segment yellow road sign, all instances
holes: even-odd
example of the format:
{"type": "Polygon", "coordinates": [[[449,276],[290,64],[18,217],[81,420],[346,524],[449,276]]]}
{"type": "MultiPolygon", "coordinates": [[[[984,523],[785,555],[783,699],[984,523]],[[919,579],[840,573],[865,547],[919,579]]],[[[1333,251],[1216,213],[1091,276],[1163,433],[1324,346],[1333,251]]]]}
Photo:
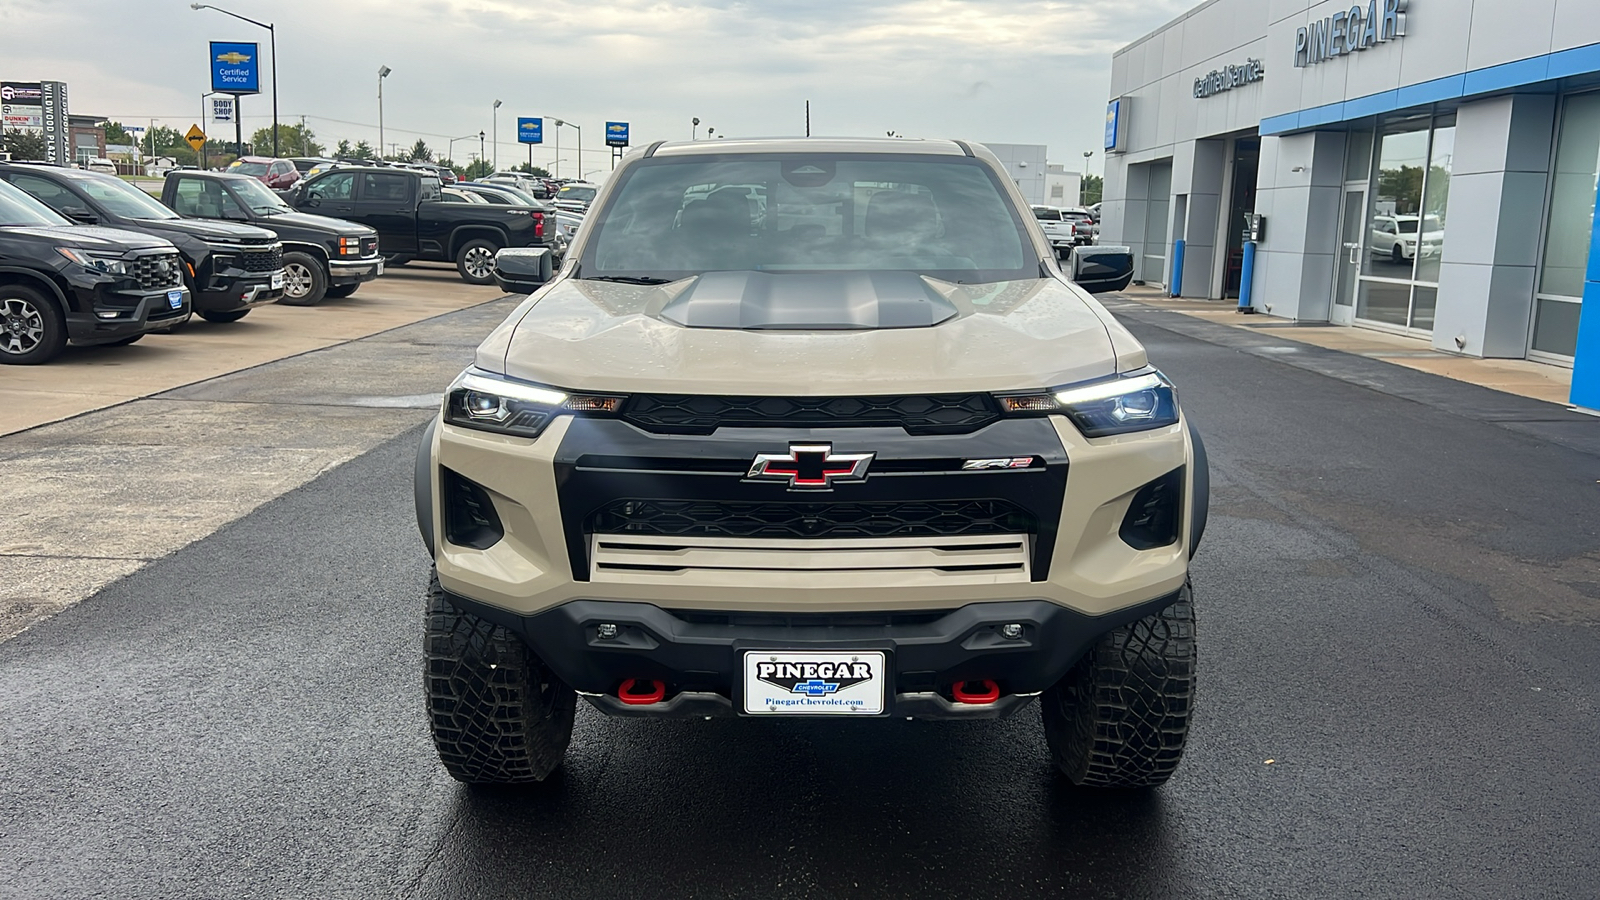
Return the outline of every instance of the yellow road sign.
{"type": "Polygon", "coordinates": [[[207,138],[205,134],[197,124],[191,126],[185,137],[186,142],[196,151],[198,152],[204,144],[207,138]]]}

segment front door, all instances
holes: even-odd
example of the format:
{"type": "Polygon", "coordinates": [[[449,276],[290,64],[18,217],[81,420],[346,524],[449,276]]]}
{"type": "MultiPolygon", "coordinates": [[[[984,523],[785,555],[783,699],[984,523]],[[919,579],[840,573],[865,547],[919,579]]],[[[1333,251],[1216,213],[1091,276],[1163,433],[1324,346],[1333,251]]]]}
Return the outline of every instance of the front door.
{"type": "Polygon", "coordinates": [[[1360,272],[1364,240],[1366,236],[1365,182],[1358,182],[1346,186],[1343,196],[1339,251],[1336,258],[1335,294],[1329,320],[1335,324],[1353,324],[1356,292],[1360,272]]]}
{"type": "Polygon", "coordinates": [[[385,255],[415,253],[418,249],[416,234],[416,209],[412,193],[413,183],[420,181],[410,173],[392,172],[362,172],[360,182],[359,193],[353,218],[378,230],[380,252],[385,255]]]}

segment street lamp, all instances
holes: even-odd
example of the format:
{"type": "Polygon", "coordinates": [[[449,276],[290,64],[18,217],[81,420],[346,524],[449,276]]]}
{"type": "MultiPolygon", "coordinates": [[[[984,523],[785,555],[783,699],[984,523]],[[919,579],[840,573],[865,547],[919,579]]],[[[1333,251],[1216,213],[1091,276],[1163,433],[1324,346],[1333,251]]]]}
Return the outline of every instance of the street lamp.
{"type": "Polygon", "coordinates": [[[581,126],[553,117],[552,121],[557,127],[557,153],[559,153],[559,128],[564,125],[575,128],[578,132],[577,159],[577,164],[581,179],[582,173],[581,126]]]}
{"type": "MultiPolygon", "coordinates": [[[[481,129],[478,135],[480,143],[480,149],[479,158],[480,162],[485,161],[487,157],[485,156],[484,147],[484,142],[485,134],[481,129]]],[[[478,177],[481,177],[485,174],[480,171],[478,177]]]]}
{"type": "MultiPolygon", "coordinates": [[[[273,116],[273,157],[277,157],[279,152],[278,141],[278,97],[276,84],[275,29],[273,23],[263,23],[213,5],[201,3],[191,3],[191,10],[211,9],[246,22],[269,30],[272,70],[273,116]]],[[[242,122],[239,112],[236,94],[235,122],[242,122]]]]}
{"type": "Polygon", "coordinates": [[[381,159],[384,140],[383,95],[382,91],[384,79],[393,71],[385,65],[380,65],[378,72],[378,89],[379,123],[380,137],[378,151],[381,159]]]}
{"type": "Polygon", "coordinates": [[[470,134],[465,136],[449,138],[447,155],[449,159],[454,160],[453,145],[456,140],[469,140],[477,135],[470,134]]]}
{"type": "Polygon", "coordinates": [[[494,152],[494,171],[498,172],[498,148],[497,125],[497,112],[502,104],[502,100],[496,99],[493,104],[492,113],[492,130],[496,149],[494,152]]]}
{"type": "Polygon", "coordinates": [[[707,135],[708,139],[712,139],[714,134],[714,128],[708,125],[707,130],[707,135]]]}
{"type": "Polygon", "coordinates": [[[692,117],[692,123],[691,140],[697,140],[697,134],[696,130],[701,120],[697,117],[692,117]]]}

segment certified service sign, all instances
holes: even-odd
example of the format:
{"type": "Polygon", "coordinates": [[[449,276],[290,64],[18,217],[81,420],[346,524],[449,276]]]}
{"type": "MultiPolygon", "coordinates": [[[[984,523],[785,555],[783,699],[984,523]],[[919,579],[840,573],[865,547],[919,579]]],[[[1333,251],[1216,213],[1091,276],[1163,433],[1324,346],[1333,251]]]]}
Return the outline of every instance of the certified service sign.
{"type": "Polygon", "coordinates": [[[212,41],[210,45],[212,91],[234,94],[259,94],[259,56],[257,43],[218,42],[212,41]]]}

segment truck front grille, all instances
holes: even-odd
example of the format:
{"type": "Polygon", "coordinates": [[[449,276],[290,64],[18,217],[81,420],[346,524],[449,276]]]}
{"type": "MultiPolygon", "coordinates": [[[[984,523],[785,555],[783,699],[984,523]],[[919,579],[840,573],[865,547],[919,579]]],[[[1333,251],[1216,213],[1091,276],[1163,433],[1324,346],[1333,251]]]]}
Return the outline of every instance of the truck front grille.
{"type": "Polygon", "coordinates": [[[756,502],[638,499],[625,499],[610,503],[594,512],[586,529],[588,533],[630,535],[784,538],[864,537],[945,537],[1036,533],[1035,517],[1008,501],[992,499],[966,500],[850,502],[756,502]]]}
{"type": "Polygon", "coordinates": [[[267,248],[246,247],[245,252],[239,253],[239,266],[246,271],[254,273],[277,271],[283,267],[283,255],[281,245],[273,245],[267,248]]]}
{"type": "Polygon", "coordinates": [[[1017,534],[958,537],[807,539],[782,538],[650,537],[633,535],[595,534],[589,556],[592,562],[591,582],[655,582],[664,579],[680,584],[686,575],[698,584],[764,589],[795,588],[797,576],[823,582],[839,578],[856,587],[923,585],[986,584],[1029,581],[1029,537],[1017,534]]]}
{"type": "Polygon", "coordinates": [[[719,427],[901,427],[909,434],[962,434],[974,432],[999,419],[999,410],[990,396],[978,394],[842,397],[783,397],[672,395],[632,395],[622,410],[622,419],[650,433],[710,435],[719,427]]]}
{"type": "Polygon", "coordinates": [[[140,290],[149,291],[179,287],[183,284],[181,264],[178,254],[175,252],[137,257],[130,268],[140,290]]]}

